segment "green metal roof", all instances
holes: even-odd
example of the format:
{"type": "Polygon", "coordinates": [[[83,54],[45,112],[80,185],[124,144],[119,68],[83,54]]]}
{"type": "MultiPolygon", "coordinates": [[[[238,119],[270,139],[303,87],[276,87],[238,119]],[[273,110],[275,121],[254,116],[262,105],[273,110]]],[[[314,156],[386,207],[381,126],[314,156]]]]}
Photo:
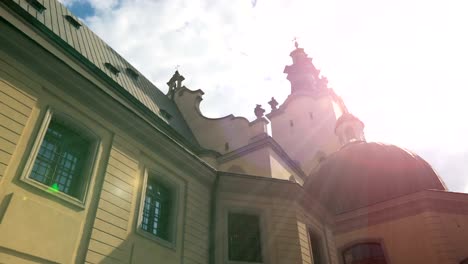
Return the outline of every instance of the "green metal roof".
{"type": "Polygon", "coordinates": [[[108,45],[77,18],[62,4],[56,0],[4,0],[11,5],[15,5],[28,13],[35,19],[33,24],[43,30],[46,29],[49,36],[58,38],[62,44],[66,42],[66,50],[78,53],[80,57],[95,66],[94,70],[99,70],[103,72],[143,105],[152,112],[162,119],[167,121],[168,124],[194,146],[199,146],[194,136],[174,102],[168,98],[165,94],[140,73],[127,61],[108,45]],[[73,20],[79,22],[82,26],[77,26],[73,20]],[[172,117],[167,119],[167,112],[172,117]]]}

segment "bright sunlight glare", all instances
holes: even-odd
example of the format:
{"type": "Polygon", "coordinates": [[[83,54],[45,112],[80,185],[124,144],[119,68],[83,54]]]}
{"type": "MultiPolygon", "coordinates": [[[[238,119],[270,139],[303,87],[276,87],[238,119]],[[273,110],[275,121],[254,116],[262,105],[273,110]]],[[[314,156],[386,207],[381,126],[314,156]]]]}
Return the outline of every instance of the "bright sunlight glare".
{"type": "Polygon", "coordinates": [[[462,0],[397,0],[393,1],[371,0],[215,0],[185,0],[163,1],[141,0],[67,0],[66,4],[72,9],[86,2],[91,8],[86,12],[80,10],[81,17],[91,28],[156,84],[161,90],[166,91],[166,82],[172,74],[176,65],[181,65],[180,71],[186,78],[186,86],[193,90],[202,89],[205,95],[201,108],[206,116],[217,117],[232,113],[254,119],[253,110],[256,104],[266,104],[273,95],[281,104],[291,91],[282,69],[292,61],[288,55],[294,48],[292,38],[297,37],[300,45],[313,59],[315,65],[329,79],[329,84],[344,100],[349,110],[366,123],[365,133],[368,140],[390,143],[412,150],[430,162],[453,191],[468,191],[468,136],[468,124],[464,117],[468,85],[468,67],[467,2],[462,0]]]}

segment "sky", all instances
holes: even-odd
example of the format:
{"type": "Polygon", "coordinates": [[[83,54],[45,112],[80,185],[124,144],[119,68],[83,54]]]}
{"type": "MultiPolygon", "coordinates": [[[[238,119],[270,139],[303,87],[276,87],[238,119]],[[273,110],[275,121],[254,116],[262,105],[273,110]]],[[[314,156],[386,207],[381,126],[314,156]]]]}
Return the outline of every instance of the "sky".
{"type": "Polygon", "coordinates": [[[465,11],[468,5],[464,0],[396,0],[390,1],[374,0],[160,0],[60,0],[68,7],[96,33],[163,91],[167,91],[167,82],[177,66],[186,79],[184,83],[190,90],[202,89],[205,93],[200,109],[207,117],[219,117],[232,114],[254,120],[254,106],[259,103],[269,110],[267,103],[273,95],[281,104],[290,92],[290,85],[283,73],[284,66],[292,63],[289,53],[294,49],[293,38],[297,38],[300,46],[313,58],[313,62],[329,80],[329,84],[343,99],[349,110],[364,122],[367,140],[394,144],[417,153],[430,163],[452,191],[468,192],[468,120],[465,116],[468,95],[468,18],[465,11]]]}

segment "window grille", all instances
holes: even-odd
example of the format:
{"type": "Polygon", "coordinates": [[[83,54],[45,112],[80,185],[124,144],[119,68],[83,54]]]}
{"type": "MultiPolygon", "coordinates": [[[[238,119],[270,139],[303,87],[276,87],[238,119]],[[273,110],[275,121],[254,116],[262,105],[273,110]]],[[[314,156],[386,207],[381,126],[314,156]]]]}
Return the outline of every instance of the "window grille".
{"type": "Polygon", "coordinates": [[[252,215],[233,213],[228,214],[228,243],[229,251],[228,249],[229,260],[234,261],[257,262],[262,262],[261,243],[259,220],[259,216],[252,215]]]}
{"type": "Polygon", "coordinates": [[[88,140],[82,137],[77,133],[63,124],[52,118],[42,142],[29,178],[51,187],[53,191],[57,191],[65,193],[76,198],[80,198],[81,193],[85,180],[83,173],[85,167],[91,144],[88,140]]]}
{"type": "Polygon", "coordinates": [[[169,224],[171,211],[171,190],[167,186],[160,182],[155,179],[149,177],[147,183],[146,193],[144,201],[143,214],[141,226],[141,229],[154,235],[160,238],[168,241],[170,232],[169,228],[169,224]]]}

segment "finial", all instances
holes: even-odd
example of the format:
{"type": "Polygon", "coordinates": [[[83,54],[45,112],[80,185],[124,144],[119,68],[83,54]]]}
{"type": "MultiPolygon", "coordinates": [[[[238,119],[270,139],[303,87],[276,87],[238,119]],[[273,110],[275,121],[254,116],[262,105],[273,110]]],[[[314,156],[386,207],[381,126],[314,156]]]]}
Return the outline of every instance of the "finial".
{"type": "Polygon", "coordinates": [[[168,95],[172,100],[174,97],[175,91],[181,88],[182,86],[182,81],[186,80],[185,79],[178,71],[178,67],[181,65],[177,65],[176,67],[176,71],[175,72],[171,78],[167,83],[167,84],[169,87],[168,95]]]}
{"type": "Polygon", "coordinates": [[[262,118],[264,115],[265,110],[262,108],[260,104],[257,104],[255,110],[254,108],[254,112],[257,118],[258,119],[262,118]]]}
{"type": "Polygon", "coordinates": [[[294,37],[293,42],[294,40],[294,44],[296,48],[296,50],[299,46],[297,41],[297,37],[294,37]]]}
{"type": "Polygon", "coordinates": [[[272,112],[278,109],[277,107],[278,103],[274,98],[273,96],[270,101],[267,103],[271,106],[271,110],[272,112]]]}

